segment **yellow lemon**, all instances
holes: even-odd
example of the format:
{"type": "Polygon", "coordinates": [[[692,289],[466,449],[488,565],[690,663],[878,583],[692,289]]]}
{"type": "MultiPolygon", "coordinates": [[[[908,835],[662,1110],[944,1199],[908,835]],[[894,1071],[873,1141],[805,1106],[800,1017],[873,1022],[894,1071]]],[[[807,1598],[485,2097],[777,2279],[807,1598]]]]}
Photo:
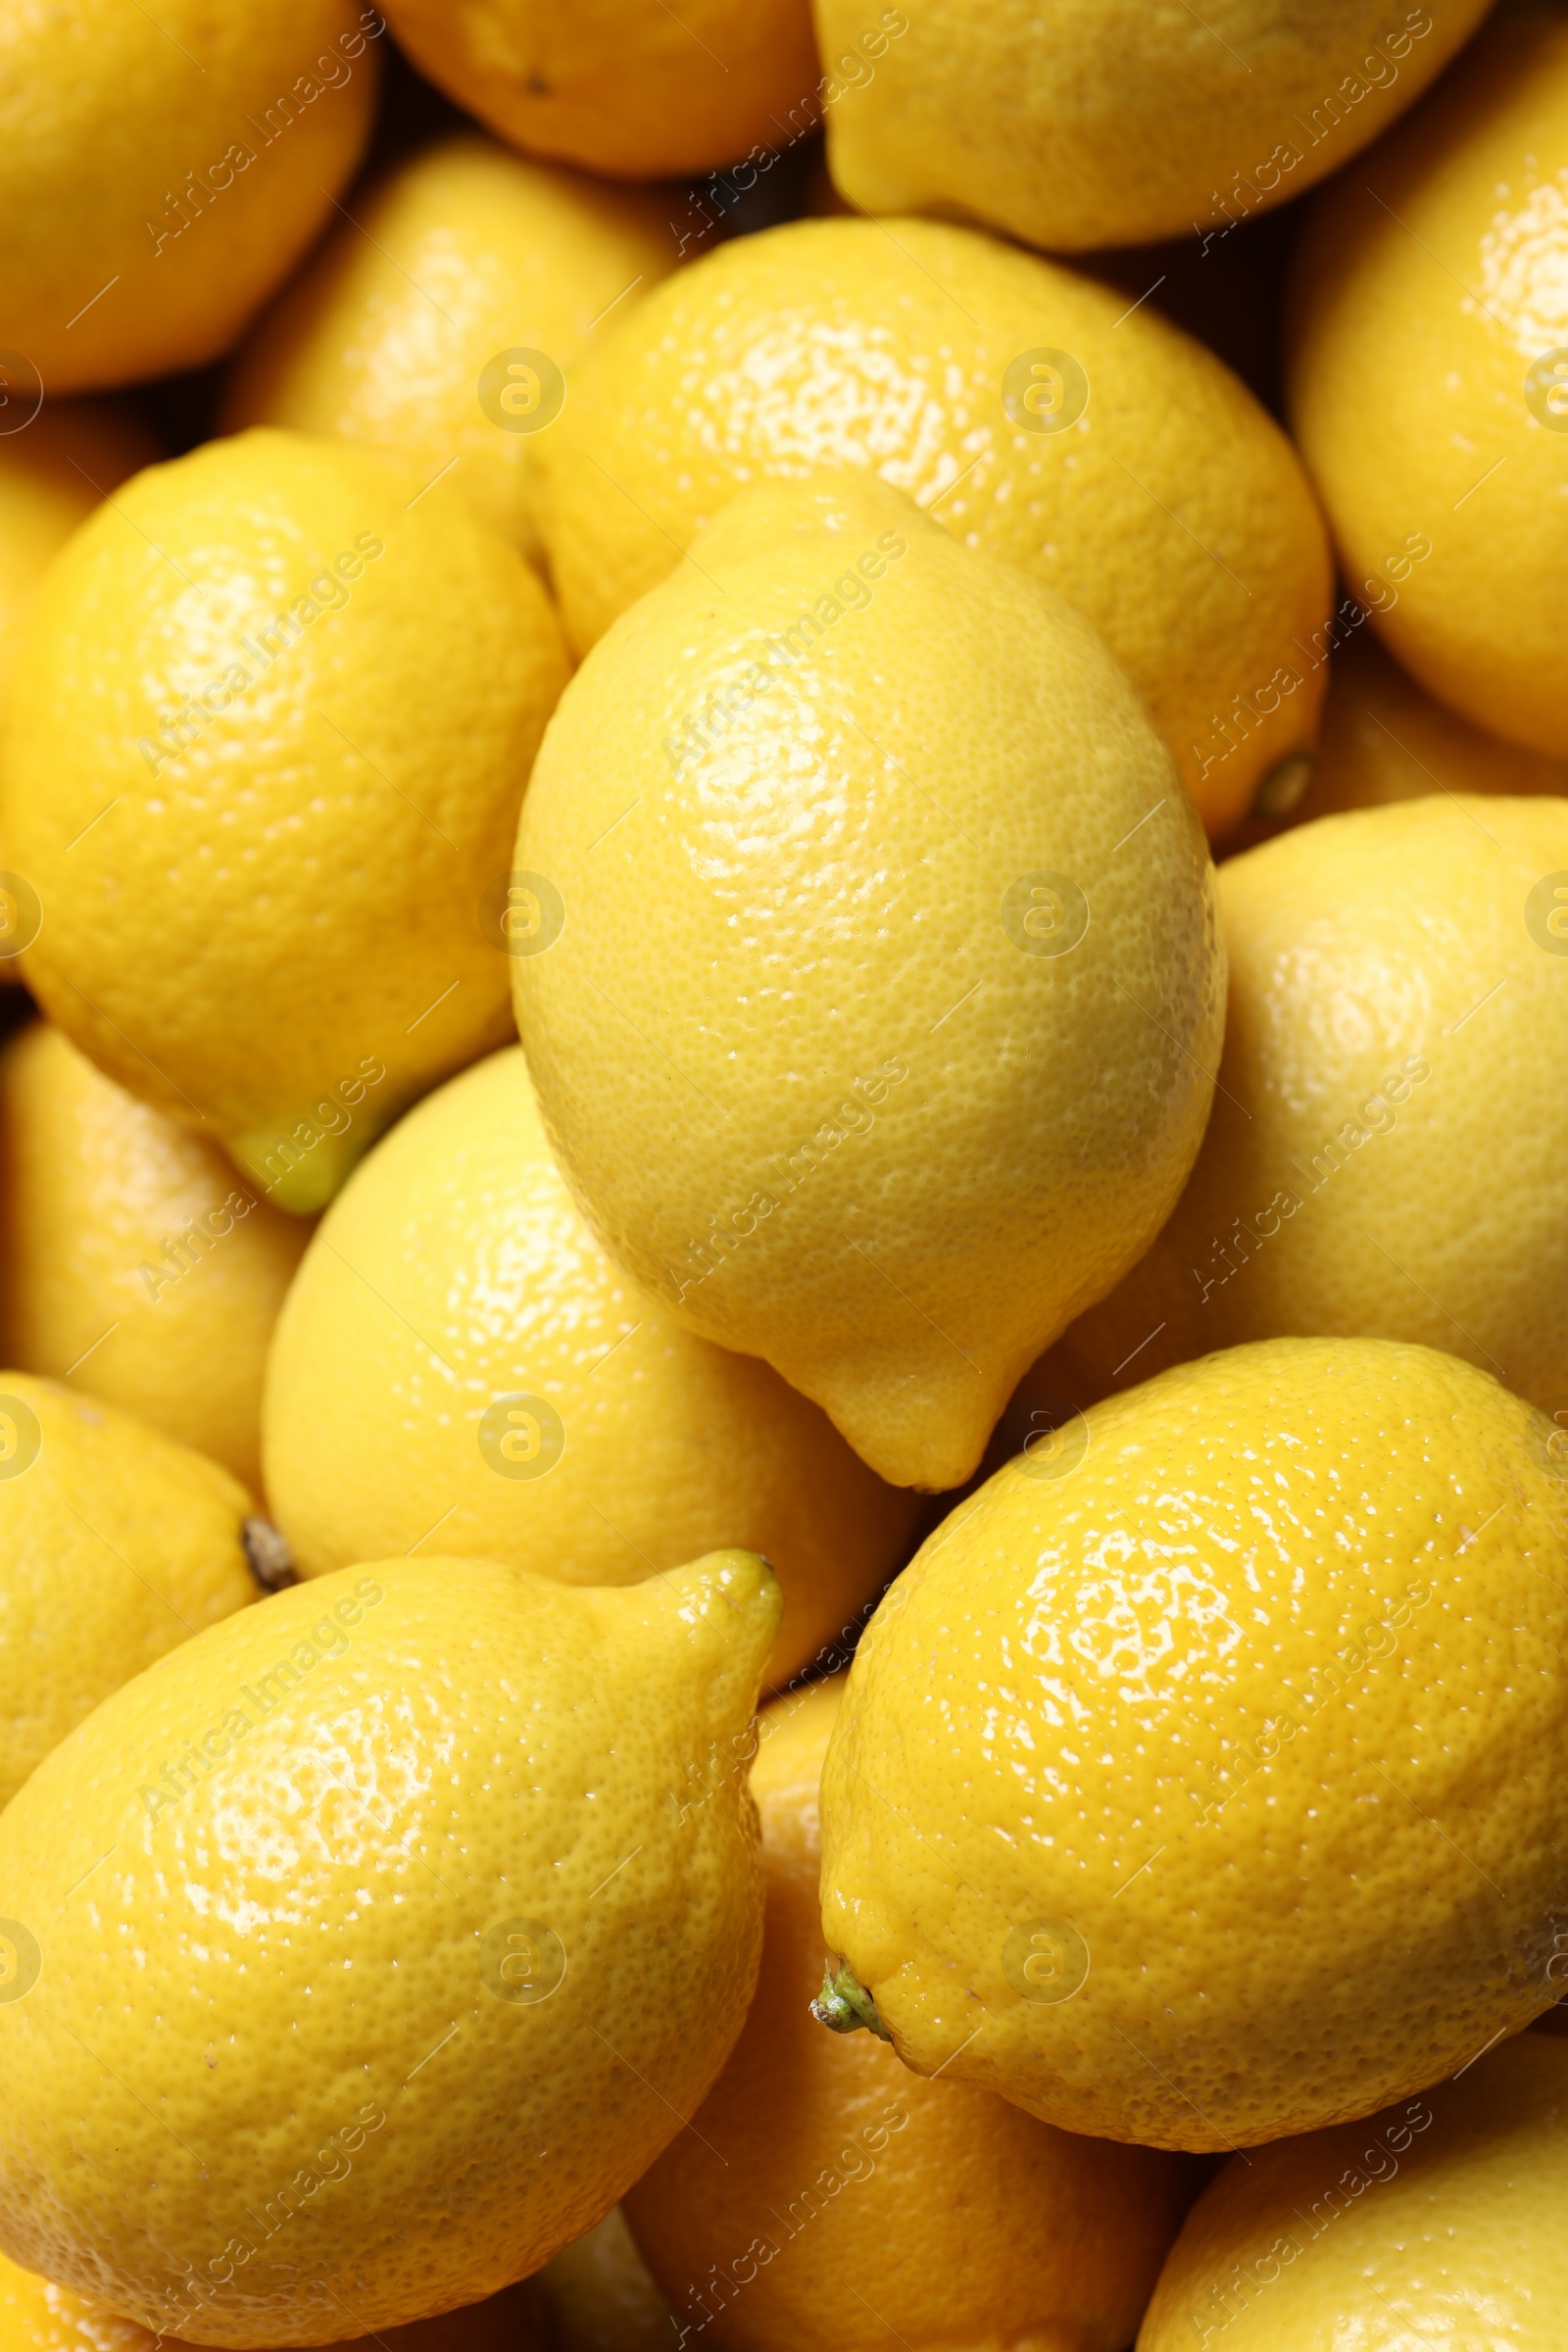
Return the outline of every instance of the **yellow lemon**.
{"type": "Polygon", "coordinates": [[[829,166],[846,194],[865,212],[934,211],[982,220],[1033,243],[1063,251],[1155,241],[1194,232],[1209,243],[1343,167],[1436,76],[1485,14],[1490,0],[1436,0],[1414,7],[1384,0],[1321,0],[1307,13],[1286,0],[1219,0],[1203,9],[1151,9],[1140,0],[936,0],[913,11],[896,33],[859,0],[814,0],[820,42],[843,91],[826,113],[829,166]]]}
{"type": "Polygon", "coordinates": [[[451,466],[450,487],[531,556],[539,555],[530,462],[535,435],[552,424],[566,392],[566,380],[594,331],[667,273],[677,258],[662,194],[602,186],[573,172],[518,158],[477,135],[450,138],[400,166],[367,195],[260,323],[234,364],[224,400],[224,429],[269,423],[374,449],[406,462],[426,481],[451,466]]]}
{"type": "Polygon", "coordinates": [[[1279,429],[1222,363],[1145,305],[978,232],[922,221],[804,220],[732,243],[673,276],[595,343],[558,426],[540,439],[544,525],[567,634],[580,650],[671,569],[700,528],[744,482],[832,465],[881,473],[964,542],[1018,564],[1073,602],[1099,628],[1149,703],[1211,833],[1244,815],[1262,778],[1311,741],[1325,671],[1311,649],[1329,607],[1330,565],[1322,525],[1298,462],[1279,429]]]}
{"type": "Polygon", "coordinates": [[[1561,258],[1568,238],[1568,27],[1554,12],[1504,13],[1479,36],[1464,65],[1372,154],[1322,197],[1298,251],[1293,303],[1290,405],[1297,436],[1326,505],[1349,581],[1396,657],[1430,690],[1480,727],[1556,759],[1568,734],[1568,688],[1555,614],[1568,554],[1568,282],[1561,258]],[[1423,543],[1429,552],[1401,571],[1396,551],[1423,543]]]}
{"type": "Polygon", "coordinates": [[[519,1028],[562,1171],[613,1257],[694,1333],[765,1360],[817,1403],[883,1478],[940,1490],[969,1475],[1018,1375],[1078,1306],[1108,1288],[1167,1215],[1200,1142],[1218,1044],[1223,977],[1203,837],[1165,750],[1122,672],[1082,617],[1021,570],[961,547],[884,483],[841,471],[810,486],[760,485],[728,507],[679,572],[622,618],[574,678],[546,740],[525,804],[514,861],[535,916],[513,960],[519,1028]]]}
{"type": "MultiPolygon", "coordinates": [[[[37,1766],[102,1700],[190,1637],[244,1608],[259,1595],[242,1542],[250,1497],[222,1469],[130,1416],[22,1372],[0,1372],[0,1807],[7,1803],[37,1766]]],[[[6,1946],[0,1939],[0,2001],[18,1996],[6,1990],[6,1946]]]]}
{"type": "Polygon", "coordinates": [[[778,136],[778,118],[817,94],[819,75],[807,0],[684,0],[676,12],[654,0],[590,0],[562,16],[542,0],[466,0],[456,10],[444,0],[398,0],[385,11],[399,41],[423,74],[510,142],[618,177],[647,178],[691,172],[726,163],[778,136]]]}
{"type": "Polygon", "coordinates": [[[321,1205],[357,1154],[411,1098],[507,1034],[507,960],[488,904],[506,885],[513,829],[531,760],[567,669],[552,609],[530,567],[455,500],[363,452],[258,430],[147,471],[90,518],[52,564],[34,610],[0,781],[6,853],[42,913],[24,971],[52,1017],[116,1081],[220,1141],[276,1204],[301,1211],[321,1205]]]}
{"type": "Polygon", "coordinates": [[[669,2352],[672,2317],[632,2239],[619,2205],[598,2225],[553,2259],[538,2276],[538,2286],[551,2320],[551,2352],[669,2352]]]}
{"type": "Polygon", "coordinates": [[[1568,2052],[1531,2036],[1506,2042],[1450,2082],[1359,2123],[1282,2141],[1226,2165],[1195,2209],[1167,2264],[1138,2341],[1138,2352],[1312,2352],[1341,2343],[1362,2352],[1557,2352],[1568,2294],[1564,2217],[1568,2209],[1568,2052]]]}
{"type": "Polygon", "coordinates": [[[53,556],[106,494],[160,455],[152,437],[130,410],[100,400],[50,402],[34,412],[20,371],[0,363],[0,702],[7,694],[24,627],[40,579],[53,556]]]}
{"type": "Polygon", "coordinates": [[[273,1324],[310,1231],[259,1199],[217,1148],[113,1083],[48,1023],[34,1023],[0,1053],[0,1354],[24,1369],[64,1380],[127,1410],[223,1464],[252,1489],[259,1489],[262,1381],[273,1324]]]}
{"type": "Polygon", "coordinates": [[[1379,1336],[1446,1348],[1492,1372],[1548,1411],[1568,1410],[1568,1109],[1558,1078],[1568,1053],[1568,800],[1438,795],[1326,818],[1222,864],[1217,881],[1230,960],[1230,1007],[1212,1117],[1185,1194],[1143,1261],[1067,1334],[1066,1347],[1094,1394],[1236,1342],[1308,1333],[1379,1336]],[[1507,1183],[1498,1184],[1499,1139],[1505,1138],[1507,1183]]]}
{"type": "Polygon", "coordinates": [[[767,1680],[782,1683],[823,1650],[843,1661],[865,1607],[907,1555],[917,1502],[871,1473],[823,1415],[760,1361],[715,1349],[631,1287],[584,1225],[549,1155],[520,1049],[485,1060],[422,1102],[373,1152],[333,1206],[290,1294],[269,1367],[266,1436],[269,1497],[305,1576],[433,1543],[443,1553],[512,1561],[581,1584],[624,1585],[729,1543],[763,1551],[781,1581],[786,1608],[767,1680]]]}
{"type": "MultiPolygon", "coordinates": [[[[160,2339],[141,2325],[18,2266],[0,2254],[0,2352],[155,2352],[160,2339]]],[[[546,2352],[540,2290],[525,2280],[479,2304],[431,2320],[380,2331],[389,2352],[546,2352]]],[[[328,2352],[346,2352],[346,2343],[330,2347],[328,2352]]]]}
{"type": "Polygon", "coordinates": [[[760,1984],[738,2044],[707,2100],[625,2200],[634,2234],[683,2325],[728,2352],[798,2352],[803,2345],[832,2345],[836,2352],[882,2352],[891,2340],[922,2352],[957,2345],[1039,2347],[1041,2352],[1124,2352],[1198,2181],[1195,2168],[1170,2155],[1061,2132],[979,2089],[912,2077],[881,2041],[823,2034],[809,2008],[821,1978],[818,1782],[844,1688],[842,1677],[777,1700],[759,1718],[752,1785],[761,1823],[766,1910],[760,1984]]]}
{"type": "Polygon", "coordinates": [[[0,103],[0,217],[28,223],[0,260],[0,346],[27,383],[45,383],[51,395],[187,369],[220,356],[318,233],[356,164],[370,121],[383,18],[356,0],[246,0],[216,10],[201,0],[161,0],[156,12],[111,0],[74,0],[70,8],[36,8],[26,0],[6,0],[0,12],[5,96],[0,103]]]}
{"type": "Polygon", "coordinates": [[[1568,1916],[1568,1840],[1559,1792],[1568,1750],[1568,1480],[1545,1417],[1456,1357],[1381,1341],[1278,1340],[1202,1358],[1092,1409],[1058,1447],[1021,1455],[953,1513],[883,1601],[858,1650],[824,1773],[823,1930],[848,1966],[835,1995],[852,2014],[869,2000],[908,2065],[996,2091],[1063,2129],[1181,2149],[1244,2146],[1365,2115],[1437,2080],[1554,2001],[1555,1930],[1568,1916]]]}
{"type": "Polygon", "coordinates": [[[532,2271],[605,2214],[703,2097],[739,2031],[757,1971],[761,1908],[755,1813],[742,1770],[713,1773],[706,1803],[677,1802],[689,1771],[744,1738],[779,1612],[777,1586],[756,1555],[725,1551],[631,1591],[581,1590],[476,1560],[390,1560],[285,1591],[142,1675],[78,1728],[0,1818],[0,1894],[23,1964],[0,2013],[0,2067],[8,2125],[0,2165],[0,2237],[9,2256],[163,2332],[235,2348],[331,2341],[349,2317],[362,2336],[476,2301],[532,2271]]]}

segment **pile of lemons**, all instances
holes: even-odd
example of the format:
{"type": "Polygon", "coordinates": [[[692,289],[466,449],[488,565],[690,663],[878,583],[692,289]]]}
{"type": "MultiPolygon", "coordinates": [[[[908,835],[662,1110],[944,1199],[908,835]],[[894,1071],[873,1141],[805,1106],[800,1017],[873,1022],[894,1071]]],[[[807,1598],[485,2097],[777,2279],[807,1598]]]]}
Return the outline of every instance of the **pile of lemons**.
{"type": "Polygon", "coordinates": [[[1568,2304],[1568,18],[1549,0],[0,0],[0,2352],[377,2344],[413,2352],[1558,2352],[1568,2304]]]}

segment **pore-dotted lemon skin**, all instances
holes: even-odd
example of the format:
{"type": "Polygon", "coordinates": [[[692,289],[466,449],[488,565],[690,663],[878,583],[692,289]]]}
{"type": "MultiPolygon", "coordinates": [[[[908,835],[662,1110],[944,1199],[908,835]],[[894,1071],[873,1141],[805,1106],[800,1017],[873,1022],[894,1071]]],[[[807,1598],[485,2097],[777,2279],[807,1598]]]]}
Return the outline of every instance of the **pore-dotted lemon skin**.
{"type": "Polygon", "coordinates": [[[1548,2006],[1568,1902],[1568,1837],[1559,1796],[1568,1734],[1568,1485],[1553,1425],[1487,1375],[1437,1351],[1379,1341],[1281,1340],[1210,1355],[1095,1407],[1054,1446],[1030,1448],[954,1511],[886,1596],[858,1650],[823,1777],[823,1926],[915,2071],[977,2083],[1066,2129],[1169,2147],[1242,2147],[1359,2117],[1439,2080],[1548,2006]]]}
{"type": "Polygon", "coordinates": [[[577,1590],[491,1563],[439,1559],[372,1563],[276,1594],[135,1680],[78,1728],[0,1819],[0,1891],[25,1987],[0,2005],[0,2076],[9,2123],[0,2165],[0,2242],[10,2257],[156,2328],[236,2348],[337,2341],[346,2307],[366,2333],[475,2302],[533,2270],[609,2210],[705,2093],[741,2026],[757,1970],[761,1905],[755,1809],[732,1755],[743,1742],[780,1609],[777,1585],[757,1555],[722,1551],[641,1588],[577,1590]]]}
{"type": "Polygon", "coordinates": [[[620,620],[578,671],[547,735],[525,803],[514,859],[543,914],[514,964],[517,1023],[561,1170],[612,1256],[697,1334],[765,1360],[826,1410],[865,1461],[891,1482],[941,1490],[968,1477],[1020,1371],[1081,1299],[1102,1293],[1169,1211],[1206,1118],[1223,983],[1203,834],[1144,707],[1089,623],[1020,569],[960,546],[883,482],[837,469],[802,486],[761,483],[728,505],[683,568],[620,620]]]}
{"type": "Polygon", "coordinates": [[[320,1207],[367,1144],[412,1097],[506,1035],[507,959],[485,894],[504,894],[516,811],[543,726],[567,671],[546,592],[522,558],[452,497],[366,452],[259,429],[147,470],[93,515],[53,564],[34,606],[0,775],[7,858],[36,894],[44,919],[24,970],[56,1023],[118,1082],[221,1142],[270,1200],[296,1211],[320,1207]]]}
{"type": "Polygon", "coordinates": [[[843,1659],[862,1612],[908,1552],[918,1501],[875,1478],[822,1413],[757,1358],[733,1355],[693,1335],[624,1278],[585,1225],[548,1152],[521,1052],[514,1047],[467,1071],[416,1107],[351,1177],[292,1288],[268,1366],[268,1496],[304,1576],[435,1543],[444,1553],[508,1560],[580,1584],[627,1584],[731,1542],[761,1551],[780,1578],[785,1613],[766,1679],[782,1683],[825,1649],[843,1659]]]}
{"type": "Polygon", "coordinates": [[[1294,431],[1331,520],[1348,584],[1372,606],[1373,622],[1398,660],[1437,696],[1480,727],[1535,752],[1560,759],[1568,732],[1568,695],[1557,617],[1568,548],[1568,28],[1553,9],[1504,11],[1477,36],[1463,63],[1381,145],[1319,198],[1297,254],[1291,302],[1287,392],[1294,431]],[[1387,561],[1413,531],[1431,552],[1409,567],[1387,561]]]}
{"type": "Polygon", "coordinates": [[[1250,808],[1260,779],[1312,740],[1327,668],[1315,649],[1329,606],[1332,570],[1322,521],[1294,449],[1242,383],[1202,345],[1119,292],[975,230],[926,221],[804,220],[733,242],[678,272],[595,344],[557,424],[539,438],[543,523],[568,639],[584,651],[635,598],[660,581],[737,488],[762,478],[793,480],[829,464],[882,475],[964,542],[1022,566],[1074,603],[1100,630],[1148,702],[1211,834],[1222,834],[1250,808]]]}
{"type": "Polygon", "coordinates": [[[126,1413],[22,1371],[0,1371],[0,1805],[6,1804],[42,1760],[105,1698],[176,1646],[258,1597],[241,1540],[251,1498],[225,1470],[126,1413]]]}

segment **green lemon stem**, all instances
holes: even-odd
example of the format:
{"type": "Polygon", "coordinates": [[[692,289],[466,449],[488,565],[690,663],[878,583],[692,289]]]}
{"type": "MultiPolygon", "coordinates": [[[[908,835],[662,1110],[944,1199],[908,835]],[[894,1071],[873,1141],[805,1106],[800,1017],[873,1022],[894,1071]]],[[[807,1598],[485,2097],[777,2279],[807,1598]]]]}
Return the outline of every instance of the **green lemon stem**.
{"type": "Polygon", "coordinates": [[[830,1961],[825,1963],[822,1990],[809,2006],[816,2020],[836,2033],[845,2034],[865,2030],[891,2043],[892,2035],[881,2020],[872,1997],[841,1959],[836,1966],[830,1961]]]}

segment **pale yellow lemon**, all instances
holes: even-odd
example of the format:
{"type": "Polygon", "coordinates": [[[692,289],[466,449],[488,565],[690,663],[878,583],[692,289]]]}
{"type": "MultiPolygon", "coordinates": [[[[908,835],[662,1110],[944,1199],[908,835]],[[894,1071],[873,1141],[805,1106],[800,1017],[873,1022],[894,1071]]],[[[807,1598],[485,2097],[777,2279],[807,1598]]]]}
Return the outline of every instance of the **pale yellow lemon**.
{"type": "MultiPolygon", "coordinates": [[[[587,0],[565,11],[532,0],[396,0],[385,12],[398,40],[425,75],[506,139],[523,148],[622,178],[644,179],[701,172],[781,139],[781,119],[806,106],[808,128],[819,120],[817,63],[807,0],[684,0],[675,12],[656,0],[587,0]]],[[[684,211],[684,201],[672,195],[670,211],[684,211]]]]}
{"type": "Polygon", "coordinates": [[[0,700],[7,694],[23,629],[40,579],[53,556],[107,494],[160,454],[153,436],[131,410],[105,400],[50,401],[28,416],[32,404],[25,385],[0,362],[5,393],[0,428],[0,700]]]}
{"type": "Polygon", "coordinates": [[[1217,882],[1231,967],[1228,1020],[1212,1116],[1187,1190],[1150,1250],[1111,1295],[1071,1328],[1064,1345],[1094,1394],[1236,1342],[1308,1333],[1378,1336],[1443,1348],[1492,1372],[1547,1411],[1568,1410],[1568,1113],[1558,1076],[1568,1053],[1568,799],[1437,794],[1324,818],[1222,864],[1217,882]]]}
{"type": "Polygon", "coordinates": [[[1557,2352],[1568,2288],[1568,2051],[1531,2036],[1506,2041],[1450,2081],[1356,2124],[1291,2138],[1228,2163],[1195,2208],[1167,2263],[1138,2340],[1138,2352],[1192,2352],[1200,2345],[1232,2352],[1318,2352],[1345,2344],[1362,2352],[1557,2352]]]}
{"type": "Polygon", "coordinates": [[[531,568],[456,498],[368,454],[278,431],[253,431],[143,473],[86,523],[52,565],[35,604],[0,770],[5,854],[41,907],[41,927],[23,970],[54,1020],[119,1083],[222,1143],[259,1190],[291,1210],[320,1206],[363,1148],[412,1097],[507,1035],[507,964],[486,895],[504,894],[516,811],[541,731],[567,670],[554,613],[531,568]]]}
{"type": "Polygon", "coordinates": [[[1211,832],[1223,831],[1250,808],[1261,778],[1312,740],[1324,674],[1314,649],[1332,584],[1324,531],[1298,458],[1251,394],[1206,348],[1121,293],[973,230],[912,220],[816,220],[737,240],[678,272],[595,343],[556,426],[538,437],[545,531],[568,637],[583,650],[633,601],[670,571],[702,526],[743,483],[829,465],[881,473],[962,541],[1020,565],[1072,601],[1100,630],[1145,696],[1211,832]]]}
{"type": "Polygon", "coordinates": [[[520,1049],[491,1056],[425,1100],[377,1147],[331,1208],[288,1297],[270,1361],[265,1423],[268,1495],[304,1576],[429,1544],[448,1554],[508,1560],[583,1585],[633,1583],[725,1543],[766,1555],[784,1590],[784,1617],[766,1679],[779,1684],[825,1650],[843,1660],[864,1609],[908,1553],[917,1502],[868,1470],[823,1414],[758,1358],[733,1355],[693,1335],[618,1272],[582,1220],[549,1155],[520,1049]]]}
{"type": "Polygon", "coordinates": [[[595,331],[668,272],[678,256],[663,193],[607,187],[576,172],[518,157],[475,134],[449,138],[395,168],[353,211],[257,326],[233,365],[222,406],[224,428],[270,423],[380,451],[413,466],[423,482],[451,466],[451,487],[532,557],[539,554],[530,459],[538,431],[548,430],[570,374],[595,331]]]}
{"type": "Polygon", "coordinates": [[[38,1765],[100,1702],[172,1650],[259,1597],[242,1540],[251,1497],[223,1469],[130,1415],[22,1371],[0,1371],[0,1806],[7,1803],[38,1765]]]}
{"type": "Polygon", "coordinates": [[[0,1879],[20,1964],[0,2015],[0,2076],[8,2121],[0,2164],[0,2240],[10,2257],[166,2333],[232,2348],[334,2342],[348,2312],[362,2336],[474,2302],[529,2273],[608,2212],[705,2094],[741,2027],[759,1961],[761,1904],[755,1813],[742,1772],[713,1769],[744,1739],[778,1616],[778,1587],[756,1555],[724,1551],[635,1590],[578,1590],[492,1563],[437,1559],[374,1563],[279,1593],[138,1678],[78,1728],[0,1818],[0,1879]],[[708,1770],[707,1802],[676,1802],[691,1769],[708,1770]]]}
{"type": "Polygon", "coordinates": [[[894,1483],[943,1489],[969,1475],[1017,1377],[1072,1313],[1108,1288],[1167,1216],[1200,1138],[1218,1044],[1223,974],[1201,828],[1141,702],[1090,624],[1024,571],[959,545],[883,482],[839,469],[805,487],[763,483],[729,505],[681,568],[612,628],[568,687],[536,766],[517,835],[514,985],[519,1029],[561,1169],[612,1255],[692,1332],[765,1360],[826,1410],[866,1462],[894,1483]]]}
{"type": "Polygon", "coordinates": [[[9,238],[0,268],[0,345],[27,383],[40,377],[51,396],[192,368],[220,355],[319,231],[357,162],[370,119],[385,20],[361,0],[237,0],[217,10],[202,0],[161,0],[154,11],[113,0],[75,0],[66,9],[6,0],[0,16],[0,217],[27,226],[9,238]]]}
{"type": "Polygon", "coordinates": [[[979,220],[1056,252],[1135,244],[1197,233],[1210,242],[1344,167],[1436,76],[1485,15],[1489,0],[1427,0],[1424,6],[1390,5],[1390,0],[1320,0],[1307,12],[1286,0],[1217,0],[1200,11],[1123,0],[943,0],[877,16],[862,0],[814,0],[819,41],[839,89],[825,111],[830,168],[849,198],[868,213],[933,212],[979,220]]]}
{"type": "MultiPolygon", "coordinates": [[[[19,2266],[0,2254],[0,2352],[153,2352],[161,2339],[146,2328],[19,2266]]],[[[481,2303],[401,2328],[379,2331],[390,2352],[546,2352],[545,2321],[538,2287],[525,2280],[481,2303]]],[[[345,2352],[348,2341],[367,2341],[356,2336],[330,2351],[345,2352]]]]}
{"type": "Polygon", "coordinates": [[[672,2324],[671,2314],[629,2233],[620,2206],[556,2257],[538,2276],[538,2288],[550,2317],[551,2352],[668,2352],[672,2324]]]}
{"type": "Polygon", "coordinates": [[[1350,588],[1367,603],[1393,653],[1436,695],[1480,727],[1545,756],[1560,759],[1568,732],[1568,692],[1556,616],[1568,555],[1568,26],[1554,11],[1506,11],[1482,32],[1456,72],[1359,166],[1322,196],[1297,255],[1288,399],[1298,440],[1328,511],[1350,588]],[[1429,552],[1403,570],[1388,559],[1413,535],[1429,552]]]}
{"type": "Polygon", "coordinates": [[[0,1356],[120,1405],[222,1464],[259,1492],[262,1382],[272,1326],[310,1233],[308,1225],[273,1208],[241,1179],[220,1150],[106,1078],[54,1027],[40,1021],[9,1042],[0,1057],[0,1356]]]}
{"type": "Polygon", "coordinates": [[[1366,2115],[1442,2078],[1552,2004],[1568,1843],[1559,1792],[1568,1745],[1568,1478],[1546,1418],[1457,1357],[1383,1341],[1288,1339],[1212,1354],[1092,1408],[1054,1445],[1030,1448],[957,1507],[885,1597],[858,1650],[823,1775],[823,1930],[848,1969],[839,1996],[871,2002],[914,2071],[991,2090],[1063,2129],[1182,2149],[1243,2147],[1366,2115]]]}
{"type": "Polygon", "coordinates": [[[840,1676],[776,1700],[759,1717],[752,1784],[761,1823],[766,1910],[760,1984],[739,2042],[705,2103],[626,2198],[632,2230],[680,2323],[726,2352],[785,2352],[830,2343],[837,2352],[881,2352],[891,2340],[926,2352],[958,2344],[1056,2352],[1124,2352],[1197,2182],[1197,2169],[1170,2155],[1061,2132],[982,2090],[912,2076],[882,2041],[824,2034],[809,2009],[822,1978],[818,1782],[845,1685],[840,1676]]]}

